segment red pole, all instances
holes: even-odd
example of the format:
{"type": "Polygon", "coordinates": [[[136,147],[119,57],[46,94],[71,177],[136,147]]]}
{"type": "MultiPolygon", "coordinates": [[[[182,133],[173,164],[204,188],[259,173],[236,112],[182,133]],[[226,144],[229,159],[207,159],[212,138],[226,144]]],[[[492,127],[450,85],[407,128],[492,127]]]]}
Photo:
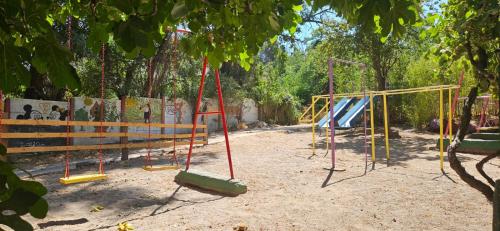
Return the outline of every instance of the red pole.
{"type": "Polygon", "coordinates": [[[202,98],[203,88],[204,88],[204,84],[206,73],[208,59],[205,57],[203,62],[202,77],[201,75],[200,85],[198,91],[198,95],[197,102],[194,115],[193,125],[191,137],[190,141],[190,145],[186,163],[186,171],[189,169],[191,156],[192,154],[193,143],[194,143],[198,114],[202,98]]]}
{"type": "MultiPolygon", "coordinates": [[[[461,75],[459,79],[458,86],[459,86],[456,90],[455,88],[455,93],[453,101],[451,114],[454,115],[456,105],[457,105],[458,100],[461,86],[462,86],[462,84],[464,76],[464,72],[462,69],[461,75]]],[[[446,127],[444,135],[445,137],[448,136],[449,128],[449,122],[446,127]]],[[[453,116],[452,117],[453,119],[453,116]]]]}
{"type": "Polygon", "coordinates": [[[229,143],[228,136],[227,123],[225,115],[224,105],[223,101],[222,92],[220,81],[219,71],[217,68],[215,71],[216,84],[218,97],[219,105],[219,110],[221,114],[224,132],[225,140],[226,147],[228,160],[231,179],[234,179],[234,176],[232,162],[229,143]]]}
{"type": "Polygon", "coordinates": [[[101,93],[101,97],[100,102],[101,100],[100,111],[100,116],[99,137],[99,154],[98,152],[99,160],[99,174],[104,174],[103,159],[103,150],[102,145],[103,141],[102,132],[103,134],[104,108],[104,93],[105,87],[104,89],[105,79],[105,45],[103,42],[101,49],[101,93]]]}
{"type": "Polygon", "coordinates": [[[481,100],[483,100],[482,102],[483,106],[481,111],[480,122],[479,120],[479,125],[478,129],[484,126],[486,118],[485,118],[487,110],[488,110],[489,98],[490,97],[486,97],[481,100]]]}

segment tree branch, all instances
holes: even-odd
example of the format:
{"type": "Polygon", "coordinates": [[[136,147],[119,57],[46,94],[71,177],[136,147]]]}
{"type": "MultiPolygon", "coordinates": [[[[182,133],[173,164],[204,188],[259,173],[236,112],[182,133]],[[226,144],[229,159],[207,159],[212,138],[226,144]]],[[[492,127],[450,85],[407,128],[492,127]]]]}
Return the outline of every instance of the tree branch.
{"type": "Polygon", "coordinates": [[[463,113],[461,117],[461,122],[460,127],[453,141],[447,150],[450,166],[459,176],[462,180],[475,189],[481,192],[490,202],[493,201],[493,192],[492,188],[488,185],[477,179],[473,176],[469,174],[461,164],[460,160],[456,157],[456,150],[460,145],[464,138],[468,130],[468,128],[472,115],[471,110],[476,98],[478,94],[478,86],[476,86],[471,89],[467,99],[463,107],[463,113]]]}
{"type": "Polygon", "coordinates": [[[483,169],[484,164],[488,162],[490,160],[500,155],[499,153],[494,153],[496,154],[491,154],[482,159],[481,161],[476,164],[476,168],[479,173],[487,180],[490,185],[494,187],[495,186],[495,182],[492,178],[487,175],[483,169]]]}

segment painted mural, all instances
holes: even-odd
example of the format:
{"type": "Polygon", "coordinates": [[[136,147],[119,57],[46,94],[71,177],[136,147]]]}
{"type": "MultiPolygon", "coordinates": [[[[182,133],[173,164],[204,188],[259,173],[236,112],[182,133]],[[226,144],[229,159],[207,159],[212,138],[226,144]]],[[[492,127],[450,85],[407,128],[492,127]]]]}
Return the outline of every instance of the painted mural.
{"type": "MultiPolygon", "coordinates": [[[[146,98],[139,97],[135,98],[126,98],[126,110],[125,114],[128,122],[153,123],[161,123],[162,107],[161,99],[146,98]]],[[[129,127],[128,130],[129,133],[148,133],[150,128],[151,134],[161,134],[161,128],[153,127],[129,127]]],[[[146,138],[136,137],[129,137],[129,140],[143,140],[146,138]]]]}
{"type": "MultiPolygon", "coordinates": [[[[81,97],[76,97],[74,100],[74,121],[90,121],[99,122],[101,119],[101,100],[97,98],[81,97]]],[[[104,100],[103,121],[110,122],[120,122],[120,108],[121,100],[104,100]]],[[[74,126],[74,132],[99,132],[100,126],[74,126]]],[[[89,138],[75,138],[74,141],[75,144],[95,144],[99,142],[99,139],[89,138]]],[[[112,126],[103,126],[103,132],[120,132],[120,128],[112,126]]],[[[103,143],[115,143],[119,141],[119,137],[108,137],[103,139],[103,143]]]]}
{"type": "MultiPolygon", "coordinates": [[[[68,116],[68,103],[63,101],[52,101],[11,98],[10,101],[10,109],[9,118],[23,120],[56,120],[65,121],[68,116]]],[[[66,138],[58,138],[42,139],[30,138],[28,139],[9,139],[7,144],[11,147],[20,147],[43,146],[66,145],[66,138]]],[[[13,125],[8,128],[9,132],[66,132],[66,126],[35,126],[13,125]]]]}
{"type": "MultiPolygon", "coordinates": [[[[177,99],[175,103],[171,101],[166,101],[165,112],[165,123],[168,124],[192,124],[192,111],[190,106],[188,102],[182,99],[177,99]]],[[[176,133],[188,133],[192,130],[188,129],[176,129],[176,133]]],[[[166,134],[173,134],[173,129],[166,129],[166,134]]]]}
{"type": "MultiPolygon", "coordinates": [[[[63,101],[48,101],[11,98],[10,103],[10,111],[8,115],[11,119],[54,120],[65,121],[68,117],[68,103],[63,101]]],[[[161,99],[129,98],[126,102],[126,115],[129,122],[161,123],[162,108],[161,99]]],[[[255,122],[258,117],[258,110],[253,100],[247,98],[241,103],[232,103],[225,106],[228,122],[229,129],[236,129],[239,122],[255,122]]],[[[178,99],[174,102],[170,101],[165,102],[164,122],[168,124],[192,124],[192,107],[188,102],[182,99],[178,99]]],[[[100,99],[85,97],[75,97],[73,109],[74,121],[100,121],[100,114],[101,103],[100,99]]],[[[9,139],[8,145],[12,147],[45,146],[66,145],[66,138],[51,138],[49,139],[9,139]]],[[[104,121],[120,122],[121,100],[104,100],[104,121]]],[[[66,132],[66,126],[9,126],[9,132],[66,132]]],[[[198,118],[198,124],[203,123],[203,117],[206,116],[210,133],[221,128],[221,122],[218,115],[205,115],[198,118]]],[[[200,111],[218,111],[218,100],[214,99],[204,99],[200,111]]],[[[99,143],[99,139],[93,138],[74,138],[72,142],[76,145],[95,144],[99,143]]],[[[99,132],[99,126],[73,126],[74,132],[99,132]]],[[[148,127],[129,127],[128,133],[148,133],[148,127]]],[[[120,137],[108,137],[103,139],[103,143],[119,143],[120,137]]],[[[113,127],[103,126],[104,132],[120,132],[120,127],[113,127]]],[[[151,134],[157,134],[162,133],[160,128],[151,127],[151,134]]],[[[184,129],[178,128],[176,133],[189,133],[192,129],[184,129]]],[[[136,137],[130,137],[129,140],[143,140],[146,138],[136,137]]],[[[165,133],[170,134],[174,132],[172,128],[166,128],[165,133]]]]}
{"type": "Polygon", "coordinates": [[[46,120],[58,120],[65,121],[68,115],[68,103],[63,101],[50,101],[40,100],[22,99],[12,98],[10,105],[10,118],[17,119],[23,119],[46,120]]]}

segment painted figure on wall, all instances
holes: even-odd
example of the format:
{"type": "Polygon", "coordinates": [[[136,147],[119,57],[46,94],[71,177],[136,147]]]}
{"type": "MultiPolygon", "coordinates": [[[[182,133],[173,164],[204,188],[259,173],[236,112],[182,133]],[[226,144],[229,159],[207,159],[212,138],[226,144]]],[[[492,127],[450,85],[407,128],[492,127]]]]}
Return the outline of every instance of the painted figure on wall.
{"type": "MultiPolygon", "coordinates": [[[[78,121],[89,121],[89,116],[87,112],[84,107],[81,108],[75,111],[75,120],[78,121]]],[[[85,127],[84,126],[80,126],[80,131],[85,131],[85,127]]]]}
{"type": "MultiPolygon", "coordinates": [[[[24,114],[19,115],[15,118],[18,119],[22,119],[26,120],[30,119],[37,120],[43,120],[44,118],[43,114],[39,111],[37,110],[33,110],[33,106],[30,104],[26,104],[23,106],[24,114]]],[[[53,105],[51,111],[46,118],[48,120],[59,120],[64,121],[68,115],[69,111],[56,105],[53,105]]]]}
{"type": "Polygon", "coordinates": [[[47,120],[58,120],[65,121],[67,116],[68,116],[68,110],[67,110],[56,105],[53,105],[52,107],[52,111],[50,112],[48,118],[47,116],[47,120]]]}
{"type": "Polygon", "coordinates": [[[184,104],[184,102],[183,101],[179,101],[173,104],[170,104],[166,106],[166,114],[172,116],[173,119],[173,123],[180,124],[182,123],[183,113],[182,108],[184,104]],[[175,110],[175,114],[174,116],[174,112],[175,110]]]}
{"type": "Polygon", "coordinates": [[[144,123],[150,123],[151,121],[151,116],[152,112],[151,110],[151,106],[149,102],[147,102],[145,106],[140,107],[140,110],[143,110],[143,113],[144,123]]]}
{"type": "Polygon", "coordinates": [[[22,119],[26,120],[30,119],[39,120],[43,120],[43,116],[42,113],[36,110],[33,110],[33,109],[32,105],[28,104],[27,104],[23,106],[24,113],[23,115],[19,115],[15,118],[18,119],[22,119]]]}

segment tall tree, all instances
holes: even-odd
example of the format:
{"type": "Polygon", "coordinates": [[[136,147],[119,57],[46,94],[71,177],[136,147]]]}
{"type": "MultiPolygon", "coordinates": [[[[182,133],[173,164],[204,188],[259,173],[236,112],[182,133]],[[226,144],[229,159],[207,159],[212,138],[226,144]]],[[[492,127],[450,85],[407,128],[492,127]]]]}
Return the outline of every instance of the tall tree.
{"type": "MultiPolygon", "coordinates": [[[[481,175],[486,179],[488,183],[482,181],[477,179],[467,172],[456,155],[456,149],[459,147],[465,136],[471,119],[471,110],[477,96],[480,91],[485,92],[489,91],[493,93],[496,98],[500,95],[500,2],[493,0],[465,1],[458,0],[451,0],[442,6],[443,14],[429,17],[429,23],[434,26],[428,31],[422,33],[429,34],[436,39],[440,43],[433,50],[440,56],[440,63],[444,66],[448,66],[448,62],[455,61],[462,57],[466,57],[472,66],[474,71],[474,75],[477,81],[477,86],[473,87],[468,95],[467,100],[463,108],[460,127],[452,143],[448,149],[448,154],[450,165],[465,182],[485,195],[488,200],[493,201],[493,187],[491,177],[485,174],[481,175]]],[[[493,154],[495,155],[485,157],[477,166],[478,170],[483,173],[482,169],[482,165],[500,154],[493,154]]]]}

